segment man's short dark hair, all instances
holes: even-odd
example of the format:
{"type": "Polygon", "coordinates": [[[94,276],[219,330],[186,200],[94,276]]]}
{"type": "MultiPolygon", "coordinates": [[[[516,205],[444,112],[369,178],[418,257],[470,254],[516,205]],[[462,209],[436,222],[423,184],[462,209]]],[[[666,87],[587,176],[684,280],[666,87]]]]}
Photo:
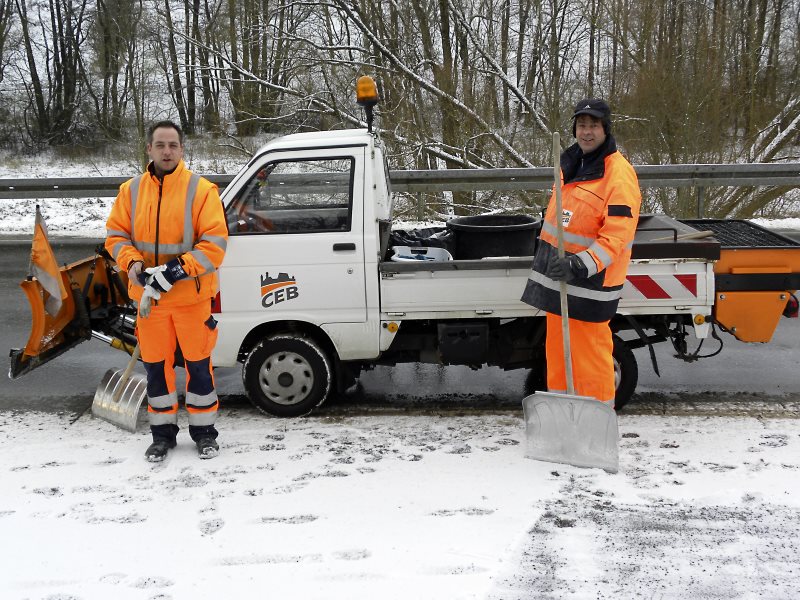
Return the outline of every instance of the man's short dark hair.
{"type": "Polygon", "coordinates": [[[148,145],[152,144],[154,132],[159,128],[171,128],[178,132],[180,145],[184,146],[184,133],[180,126],[170,120],[162,120],[152,124],[148,127],[146,135],[146,142],[148,145]]]}

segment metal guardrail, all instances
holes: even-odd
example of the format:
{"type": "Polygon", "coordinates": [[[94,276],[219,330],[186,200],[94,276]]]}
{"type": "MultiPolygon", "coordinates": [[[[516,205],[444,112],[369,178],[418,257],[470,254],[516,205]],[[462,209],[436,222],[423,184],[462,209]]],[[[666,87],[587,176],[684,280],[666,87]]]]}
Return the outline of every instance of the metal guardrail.
{"type": "MultiPolygon", "coordinates": [[[[698,164],[676,165],[634,165],[641,188],[672,187],[745,186],[778,185],[800,186],[800,163],[758,164],[698,164]]],[[[552,186],[553,172],[551,167],[503,169],[464,169],[428,171],[390,171],[390,177],[393,190],[408,192],[439,191],[508,190],[535,190],[548,189],[552,186]]]]}
{"type": "MultiPolygon", "coordinates": [[[[0,199],[53,198],[70,198],[115,197],[121,184],[131,177],[69,177],[67,178],[38,178],[0,179],[0,199]]],[[[233,179],[233,175],[203,175],[223,188],[233,179]]]]}
{"type": "MultiPolygon", "coordinates": [[[[760,163],[750,164],[635,165],[641,188],[678,187],[695,187],[699,189],[712,186],[800,186],[800,163],[760,163]]],[[[551,187],[553,174],[551,167],[529,168],[425,170],[390,170],[390,178],[393,191],[402,192],[473,191],[482,190],[543,190],[551,187]]],[[[119,187],[129,177],[73,177],[60,178],[0,179],[0,199],[114,197],[119,187]]],[[[210,174],[206,177],[223,188],[231,182],[234,176],[210,174]]]]}

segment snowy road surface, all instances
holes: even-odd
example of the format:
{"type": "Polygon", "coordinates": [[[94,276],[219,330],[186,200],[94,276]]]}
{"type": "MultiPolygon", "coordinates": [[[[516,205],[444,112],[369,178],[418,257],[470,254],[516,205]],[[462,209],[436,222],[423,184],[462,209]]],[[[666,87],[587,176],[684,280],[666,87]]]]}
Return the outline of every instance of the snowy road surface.
{"type": "Polygon", "coordinates": [[[0,416],[0,517],[2,598],[12,600],[291,598],[347,599],[686,598],[799,598],[800,590],[800,420],[759,415],[738,417],[621,415],[621,471],[617,475],[524,459],[524,431],[519,414],[323,417],[284,420],[265,418],[245,405],[227,408],[221,420],[221,456],[211,461],[199,461],[184,429],[166,464],[150,465],[141,456],[149,440],[145,427],[131,435],[86,414],[1,411],[0,416]]]}

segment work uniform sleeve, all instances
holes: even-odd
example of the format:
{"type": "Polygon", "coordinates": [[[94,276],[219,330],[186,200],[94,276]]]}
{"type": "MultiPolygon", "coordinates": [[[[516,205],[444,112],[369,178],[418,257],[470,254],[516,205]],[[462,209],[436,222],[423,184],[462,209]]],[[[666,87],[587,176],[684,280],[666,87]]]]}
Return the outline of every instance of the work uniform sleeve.
{"type": "Polygon", "coordinates": [[[579,256],[587,267],[589,276],[605,269],[621,258],[628,260],[638,221],[641,203],[641,194],[635,172],[626,160],[623,164],[617,163],[613,172],[609,174],[608,191],[602,226],[598,232],[596,240],[585,252],[586,256],[579,256]]]}
{"type": "Polygon", "coordinates": [[[193,209],[193,225],[195,233],[195,242],[192,250],[180,256],[184,271],[190,276],[195,277],[211,273],[218,269],[223,260],[227,246],[228,231],[223,206],[219,196],[217,186],[203,179],[199,186],[193,209]]]}
{"type": "Polygon", "coordinates": [[[142,255],[134,246],[131,239],[132,222],[130,188],[131,180],[121,185],[117,196],[106,224],[107,234],[105,244],[105,248],[114,259],[119,267],[125,271],[129,269],[131,264],[137,261],[143,261],[142,255]]]}

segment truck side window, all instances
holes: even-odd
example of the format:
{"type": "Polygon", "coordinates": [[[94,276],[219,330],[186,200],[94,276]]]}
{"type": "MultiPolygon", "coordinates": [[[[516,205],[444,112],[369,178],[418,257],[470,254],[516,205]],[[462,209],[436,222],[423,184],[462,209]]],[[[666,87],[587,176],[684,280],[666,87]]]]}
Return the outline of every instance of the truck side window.
{"type": "Polygon", "coordinates": [[[259,168],[226,209],[229,233],[266,233],[270,234],[324,232],[329,231],[349,231],[351,227],[352,197],[354,163],[353,158],[334,158],[278,161],[268,163],[259,168]]]}

